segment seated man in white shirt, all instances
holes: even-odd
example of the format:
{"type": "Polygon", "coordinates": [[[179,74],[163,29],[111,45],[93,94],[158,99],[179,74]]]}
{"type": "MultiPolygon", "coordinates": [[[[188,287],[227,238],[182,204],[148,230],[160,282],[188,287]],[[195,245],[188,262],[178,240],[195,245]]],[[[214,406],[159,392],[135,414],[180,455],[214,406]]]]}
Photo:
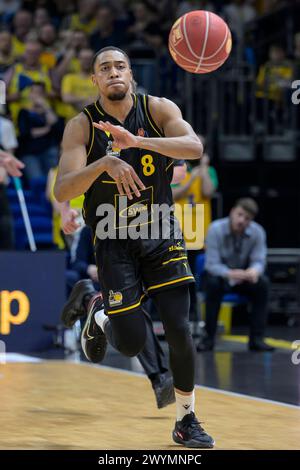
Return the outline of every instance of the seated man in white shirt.
{"type": "Polygon", "coordinates": [[[270,351],[274,349],[263,341],[267,320],[268,312],[267,308],[268,304],[269,282],[264,273],[266,261],[266,236],[263,227],[253,221],[258,211],[258,207],[255,201],[249,198],[244,198],[238,200],[230,212],[229,217],[214,221],[209,228],[206,240],[206,252],[204,282],[204,288],[206,303],[206,324],[205,328],[206,336],[198,343],[197,351],[213,350],[214,346],[218,315],[223,295],[230,292],[238,293],[246,296],[251,304],[252,308],[250,319],[250,326],[249,349],[257,351],[270,351]]]}

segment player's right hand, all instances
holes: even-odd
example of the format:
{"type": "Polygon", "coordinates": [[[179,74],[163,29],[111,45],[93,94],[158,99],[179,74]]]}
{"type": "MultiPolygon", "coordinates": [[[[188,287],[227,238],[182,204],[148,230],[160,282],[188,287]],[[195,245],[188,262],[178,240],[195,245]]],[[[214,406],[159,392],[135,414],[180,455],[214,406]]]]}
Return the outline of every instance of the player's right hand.
{"type": "Polygon", "coordinates": [[[69,235],[73,234],[80,226],[81,225],[76,222],[76,220],[79,214],[78,211],[69,208],[69,209],[61,211],[61,227],[64,233],[64,234],[69,235]]]}
{"type": "Polygon", "coordinates": [[[145,190],[145,186],[138,176],[133,167],[124,161],[116,157],[112,156],[106,156],[101,159],[105,166],[105,170],[116,182],[118,190],[121,195],[126,195],[130,200],[133,198],[131,192],[134,192],[137,197],[141,196],[139,189],[145,190]]]}

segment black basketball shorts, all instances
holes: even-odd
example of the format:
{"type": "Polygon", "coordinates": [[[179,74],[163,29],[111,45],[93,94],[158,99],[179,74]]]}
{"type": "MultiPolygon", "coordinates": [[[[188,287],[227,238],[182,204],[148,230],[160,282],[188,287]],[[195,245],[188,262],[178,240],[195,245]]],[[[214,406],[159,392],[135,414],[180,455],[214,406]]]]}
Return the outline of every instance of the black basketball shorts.
{"type": "Polygon", "coordinates": [[[160,291],[176,287],[187,283],[194,282],[194,278],[188,262],[184,240],[175,236],[174,229],[168,239],[139,239],[135,240],[109,239],[102,240],[96,239],[95,244],[95,253],[100,285],[102,290],[106,314],[111,315],[122,315],[131,313],[140,308],[141,303],[146,296],[150,296],[160,291]]]}

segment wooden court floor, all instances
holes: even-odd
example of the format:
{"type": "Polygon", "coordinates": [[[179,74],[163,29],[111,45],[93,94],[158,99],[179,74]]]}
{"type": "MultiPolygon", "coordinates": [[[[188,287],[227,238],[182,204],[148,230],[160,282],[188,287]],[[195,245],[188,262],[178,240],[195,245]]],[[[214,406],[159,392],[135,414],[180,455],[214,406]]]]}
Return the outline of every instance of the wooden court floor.
{"type": "MultiPolygon", "coordinates": [[[[171,437],[175,414],[175,404],[162,410],[156,408],[152,390],[146,378],[129,374],[121,371],[60,361],[37,363],[11,363],[0,366],[1,411],[0,416],[0,449],[141,449],[178,450],[182,448],[172,442],[171,437]]],[[[216,440],[216,449],[300,449],[300,409],[248,398],[224,394],[211,390],[198,388],[196,392],[197,414],[204,423],[204,427],[216,440]]]]}

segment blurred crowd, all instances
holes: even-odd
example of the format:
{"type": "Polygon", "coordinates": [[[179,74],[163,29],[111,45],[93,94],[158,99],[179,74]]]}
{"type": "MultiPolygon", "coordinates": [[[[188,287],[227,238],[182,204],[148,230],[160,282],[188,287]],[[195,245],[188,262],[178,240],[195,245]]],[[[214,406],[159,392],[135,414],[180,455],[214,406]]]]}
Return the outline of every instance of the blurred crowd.
{"type": "MultiPolygon", "coordinates": [[[[191,10],[205,9],[219,14],[229,23],[234,39],[234,44],[244,43],[243,33],[245,26],[263,15],[285,6],[288,2],[280,0],[162,0],[158,2],[154,0],[76,0],[51,0],[0,0],[0,80],[6,85],[0,91],[6,94],[6,104],[0,104],[0,149],[14,154],[25,164],[23,181],[25,188],[31,188],[31,181],[48,178],[48,186],[52,184],[59,157],[59,151],[64,125],[85,106],[98,98],[90,77],[92,60],[96,51],[111,44],[127,51],[132,59],[149,59],[158,62],[161,76],[168,76],[164,66],[168,61],[175,67],[167,48],[169,31],[176,18],[191,10]]],[[[259,64],[250,45],[244,48],[245,60],[255,68],[257,76],[257,92],[258,108],[264,110],[259,101],[267,99],[272,105],[271,109],[277,111],[284,99],[292,81],[295,65],[300,64],[300,32],[295,37],[295,47],[293,56],[287,56],[283,44],[273,44],[270,49],[268,61],[259,64]]],[[[5,187],[8,183],[7,174],[2,167],[0,177],[1,200],[5,198],[5,187]]],[[[148,92],[147,86],[142,79],[140,84],[148,92]]],[[[12,219],[7,209],[6,220],[12,219]]],[[[145,74],[151,76],[151,66],[145,74]]]]}
{"type": "MultiPolygon", "coordinates": [[[[138,1],[122,0],[103,1],[99,0],[58,1],[36,0],[37,1],[1,0],[0,6],[0,79],[5,82],[7,106],[2,109],[2,120],[5,124],[7,118],[12,120],[17,135],[11,137],[17,141],[17,148],[9,148],[3,144],[4,150],[14,150],[20,159],[26,163],[25,176],[29,179],[47,175],[49,170],[56,165],[64,123],[96,98],[96,90],[90,79],[90,69],[93,56],[96,51],[108,45],[118,46],[126,50],[132,58],[165,58],[171,62],[167,49],[167,40],[171,25],[178,16],[195,9],[206,9],[222,15],[228,23],[237,41],[240,36],[244,24],[255,19],[258,15],[285,2],[279,1],[266,1],[234,0],[226,2],[218,0],[162,0],[158,2],[151,0],[138,1]]],[[[265,73],[261,71],[259,75],[259,84],[263,82],[265,73]]]]}

